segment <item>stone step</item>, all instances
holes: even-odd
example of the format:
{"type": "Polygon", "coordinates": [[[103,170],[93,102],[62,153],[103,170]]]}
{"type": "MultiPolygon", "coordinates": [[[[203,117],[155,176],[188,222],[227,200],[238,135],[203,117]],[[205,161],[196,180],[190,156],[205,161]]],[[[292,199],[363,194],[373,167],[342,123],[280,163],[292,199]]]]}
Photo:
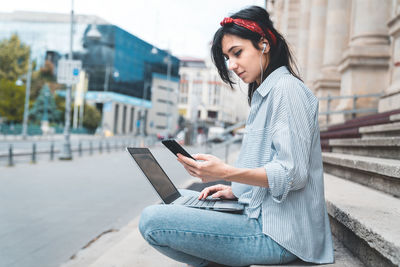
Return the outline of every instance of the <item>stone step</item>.
{"type": "MultiPolygon", "coordinates": [[[[364,265],[361,261],[354,256],[335,236],[333,236],[333,240],[335,257],[335,262],[332,264],[327,265],[327,266],[332,267],[363,267],[364,265]]],[[[296,260],[296,261],[284,265],[285,266],[297,267],[304,266],[322,266],[318,264],[308,263],[300,260],[296,260]]],[[[283,265],[251,265],[251,267],[282,267],[283,265]]]]}
{"type": "Polygon", "coordinates": [[[323,152],[322,154],[324,166],[324,171],[333,175],[356,182],[398,197],[400,197],[400,160],[369,157],[336,153],[323,152]]]}
{"type": "Polygon", "coordinates": [[[378,125],[361,127],[360,127],[358,132],[362,134],[362,138],[384,137],[399,137],[400,135],[400,122],[393,122],[395,123],[390,123],[378,125]]]}
{"type": "Polygon", "coordinates": [[[338,139],[333,139],[329,140],[329,145],[332,149],[332,152],[364,156],[394,159],[400,159],[400,137],[387,137],[383,138],[374,138],[362,139],[358,138],[338,139]]]}
{"type": "Polygon", "coordinates": [[[331,221],[331,228],[334,235],[358,258],[367,266],[400,266],[400,233],[399,229],[400,215],[400,199],[391,196],[370,188],[334,176],[329,174],[324,174],[325,188],[325,195],[327,203],[327,208],[331,221]]]}
{"type": "Polygon", "coordinates": [[[390,121],[395,122],[396,121],[400,121],[400,114],[395,114],[390,116],[390,121]]]}

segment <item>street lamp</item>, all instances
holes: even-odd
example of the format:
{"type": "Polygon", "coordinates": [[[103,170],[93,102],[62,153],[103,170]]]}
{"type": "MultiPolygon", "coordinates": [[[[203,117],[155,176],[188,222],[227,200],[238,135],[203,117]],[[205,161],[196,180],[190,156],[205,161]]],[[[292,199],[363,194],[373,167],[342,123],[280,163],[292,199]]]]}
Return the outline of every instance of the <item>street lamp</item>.
{"type": "Polygon", "coordinates": [[[48,87],[46,86],[44,89],[44,108],[42,117],[41,122],[41,128],[43,132],[43,133],[47,134],[49,130],[48,110],[48,102],[50,94],[50,91],[48,87]]]}
{"type": "MultiPolygon", "coordinates": [[[[63,146],[62,151],[59,157],[60,160],[72,160],[71,146],[70,141],[70,122],[71,100],[71,89],[72,85],[68,83],[67,88],[66,94],[65,115],[64,137],[64,142],[63,146]]],[[[70,46],[68,59],[71,60],[73,59],[72,47],[73,43],[73,26],[74,12],[73,8],[74,4],[73,0],[71,0],[71,6],[70,27],[70,46]]]]}
{"type": "Polygon", "coordinates": [[[171,92],[173,89],[171,85],[170,86],[171,67],[171,61],[170,52],[171,51],[167,50],[167,57],[164,59],[166,59],[167,67],[167,86],[168,94],[167,92],[169,103],[167,101],[167,131],[169,135],[171,132],[171,122],[172,118],[171,114],[172,106],[171,96],[171,92]]]}
{"type": "MultiPolygon", "coordinates": [[[[22,138],[25,140],[27,137],[27,129],[29,110],[29,104],[30,92],[31,82],[32,66],[32,62],[30,57],[29,55],[28,71],[27,76],[27,80],[25,96],[24,111],[23,117],[22,134],[22,138]]],[[[22,86],[23,84],[22,80],[20,79],[19,78],[16,82],[17,87],[18,86],[22,86]]]]}

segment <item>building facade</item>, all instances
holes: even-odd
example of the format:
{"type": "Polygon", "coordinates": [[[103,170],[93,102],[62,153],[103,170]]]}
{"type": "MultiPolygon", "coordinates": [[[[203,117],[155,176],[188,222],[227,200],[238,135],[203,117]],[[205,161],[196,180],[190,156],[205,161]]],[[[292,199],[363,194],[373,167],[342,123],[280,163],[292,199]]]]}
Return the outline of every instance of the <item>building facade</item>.
{"type": "Polygon", "coordinates": [[[221,80],[216,69],[212,64],[210,60],[206,60],[194,58],[180,58],[181,65],[180,70],[179,103],[179,114],[186,119],[199,125],[216,126],[222,126],[231,125],[246,119],[248,112],[248,105],[246,101],[247,97],[247,87],[245,92],[241,91],[240,88],[231,88],[221,80]]]}
{"type": "Polygon", "coordinates": [[[167,114],[173,114],[177,113],[176,105],[166,108],[159,100],[170,101],[158,89],[160,80],[169,80],[170,86],[174,88],[174,81],[178,80],[179,60],[166,51],[161,50],[114,25],[92,25],[88,26],[83,36],[84,52],[75,56],[83,61],[83,67],[89,74],[88,97],[104,112],[103,129],[114,134],[138,134],[143,135],[156,134],[160,131],[166,131],[170,134],[174,133],[176,122],[173,116],[169,116],[170,123],[164,130],[159,123],[161,112],[153,112],[153,110],[162,110],[167,114]],[[98,33],[94,39],[90,34],[93,29],[98,33]],[[110,104],[114,108],[109,108],[110,104]]]}
{"type": "MultiPolygon", "coordinates": [[[[334,97],[341,97],[329,103],[329,110],[337,112],[348,111],[354,108],[359,109],[375,110],[382,112],[396,109],[400,109],[400,93],[399,56],[400,52],[399,29],[399,1],[395,0],[276,0],[267,2],[267,8],[271,13],[276,27],[287,39],[295,55],[301,76],[308,86],[319,98],[334,97]],[[342,98],[346,96],[362,95],[377,95],[363,98],[342,98]]],[[[331,114],[328,118],[321,118],[321,122],[339,123],[351,118],[351,114],[344,113],[331,114]]],[[[320,112],[328,110],[328,104],[326,100],[320,100],[320,112]]]]}
{"type": "MultiPolygon", "coordinates": [[[[167,114],[177,114],[177,105],[166,108],[158,101],[153,102],[158,92],[158,87],[159,80],[169,80],[170,87],[178,88],[179,60],[168,52],[157,48],[124,30],[96,16],[74,15],[73,46],[73,59],[81,60],[83,69],[88,79],[85,101],[90,104],[95,105],[102,113],[102,130],[110,135],[127,134],[154,134],[162,127],[157,123],[160,119],[157,113],[151,112],[152,109],[166,109],[167,114]]],[[[69,53],[70,15],[34,12],[22,12],[18,11],[11,13],[0,13],[0,39],[9,38],[12,34],[17,33],[21,40],[31,46],[31,58],[36,60],[38,68],[43,64],[47,55],[52,55],[52,59],[57,67],[57,59],[65,57],[69,53]]],[[[170,115],[169,129],[171,133],[176,126],[176,116],[170,115]]],[[[156,99],[162,99],[159,95],[156,99]]]]}

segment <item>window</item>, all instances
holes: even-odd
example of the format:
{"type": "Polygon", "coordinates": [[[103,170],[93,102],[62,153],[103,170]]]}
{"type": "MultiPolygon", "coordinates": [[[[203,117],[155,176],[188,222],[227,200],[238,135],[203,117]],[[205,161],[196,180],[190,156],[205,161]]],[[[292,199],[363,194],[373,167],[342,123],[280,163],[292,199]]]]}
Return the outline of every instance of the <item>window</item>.
{"type": "Polygon", "coordinates": [[[181,81],[180,86],[179,103],[183,104],[187,104],[188,102],[188,81],[184,79],[186,75],[183,75],[184,78],[181,81]]]}
{"type": "Polygon", "coordinates": [[[158,86],[158,89],[169,91],[173,91],[173,88],[171,88],[163,86],[159,85],[161,86],[158,86]]]}
{"type": "Polygon", "coordinates": [[[214,111],[208,111],[207,113],[207,117],[211,119],[216,119],[218,114],[218,112],[214,111]]]}
{"type": "Polygon", "coordinates": [[[122,126],[122,133],[125,134],[126,130],[126,118],[127,108],[125,105],[123,108],[122,126]]]}
{"type": "Polygon", "coordinates": [[[131,107],[130,114],[130,121],[129,132],[133,132],[134,118],[134,109],[135,108],[131,107]]]}
{"type": "Polygon", "coordinates": [[[114,134],[117,134],[118,133],[118,129],[117,128],[118,124],[119,108],[119,104],[116,104],[115,108],[114,119],[114,134]]]}

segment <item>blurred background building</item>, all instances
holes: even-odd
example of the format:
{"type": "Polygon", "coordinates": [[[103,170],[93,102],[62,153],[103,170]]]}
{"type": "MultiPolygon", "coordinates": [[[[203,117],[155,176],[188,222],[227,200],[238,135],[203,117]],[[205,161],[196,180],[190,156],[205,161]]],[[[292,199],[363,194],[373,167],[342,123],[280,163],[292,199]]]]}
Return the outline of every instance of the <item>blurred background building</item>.
{"type": "Polygon", "coordinates": [[[239,87],[231,88],[221,80],[215,67],[210,60],[185,57],[187,58],[180,58],[180,74],[181,78],[180,83],[179,106],[179,114],[199,127],[199,131],[204,131],[213,126],[226,127],[246,119],[248,109],[248,105],[246,101],[247,97],[245,90],[246,86],[242,84],[242,92],[239,87]]]}
{"type": "MultiPolygon", "coordinates": [[[[100,129],[105,135],[128,134],[155,134],[162,129],[172,136],[177,130],[177,109],[176,103],[165,105],[170,99],[171,95],[161,93],[163,88],[174,91],[173,95],[177,96],[179,81],[179,60],[167,51],[159,49],[122,29],[96,16],[76,15],[74,19],[73,34],[73,58],[82,61],[83,72],[88,82],[83,84],[84,102],[95,105],[102,115],[100,129]]],[[[46,59],[54,64],[53,75],[57,74],[57,60],[66,56],[69,48],[70,14],[61,14],[17,11],[12,13],[0,13],[0,39],[10,38],[13,34],[17,34],[22,41],[31,47],[31,57],[36,63],[37,68],[44,66],[46,59]]],[[[65,96],[65,91],[58,90],[58,95],[65,96]]]]}

